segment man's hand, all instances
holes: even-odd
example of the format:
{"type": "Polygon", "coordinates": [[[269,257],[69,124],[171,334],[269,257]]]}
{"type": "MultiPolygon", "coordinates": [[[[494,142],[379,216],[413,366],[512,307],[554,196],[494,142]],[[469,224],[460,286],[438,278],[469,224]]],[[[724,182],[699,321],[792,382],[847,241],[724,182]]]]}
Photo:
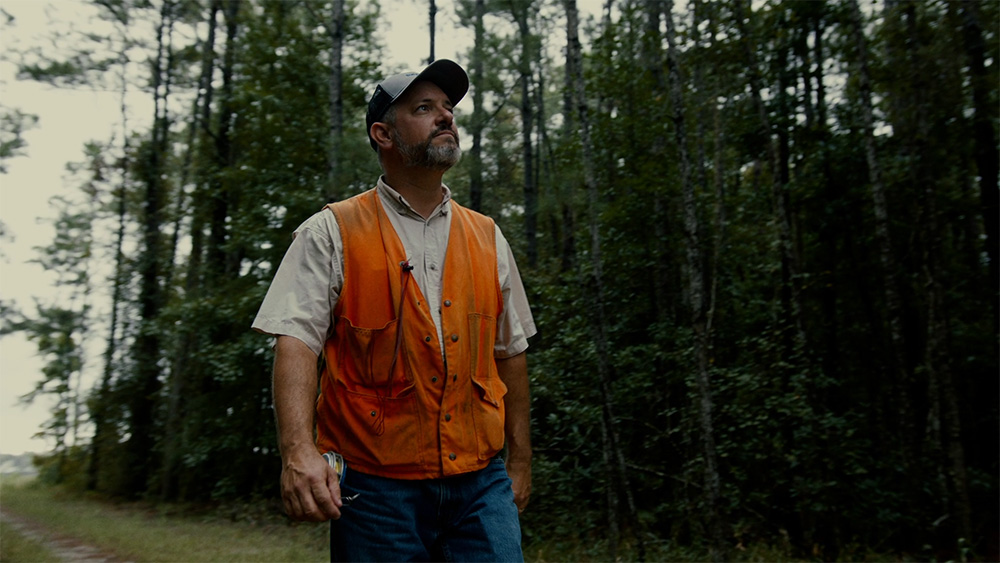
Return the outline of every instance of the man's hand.
{"type": "Polygon", "coordinates": [[[514,500],[520,514],[524,511],[530,499],[531,489],[531,466],[530,462],[521,462],[513,461],[506,464],[507,471],[512,483],[512,488],[514,495],[514,500]]]}
{"type": "Polygon", "coordinates": [[[281,481],[282,497],[285,510],[292,519],[318,522],[339,519],[342,504],[338,476],[323,457],[313,449],[306,448],[301,451],[294,452],[283,459],[281,481]]]}

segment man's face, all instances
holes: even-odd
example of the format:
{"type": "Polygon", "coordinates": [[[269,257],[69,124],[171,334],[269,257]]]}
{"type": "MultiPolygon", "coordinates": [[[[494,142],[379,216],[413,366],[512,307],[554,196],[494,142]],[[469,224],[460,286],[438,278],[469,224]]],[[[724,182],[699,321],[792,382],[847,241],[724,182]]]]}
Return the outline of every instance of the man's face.
{"type": "Polygon", "coordinates": [[[438,170],[447,170],[457,163],[461,156],[458,131],[454,123],[453,107],[449,99],[440,88],[431,82],[421,81],[411,86],[403,96],[395,102],[395,124],[392,128],[393,143],[407,166],[428,168],[438,170]]]}

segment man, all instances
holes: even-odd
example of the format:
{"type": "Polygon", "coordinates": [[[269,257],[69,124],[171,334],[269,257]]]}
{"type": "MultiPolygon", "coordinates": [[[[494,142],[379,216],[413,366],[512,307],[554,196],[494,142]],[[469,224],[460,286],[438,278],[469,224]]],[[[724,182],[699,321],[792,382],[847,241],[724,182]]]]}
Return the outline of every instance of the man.
{"type": "Polygon", "coordinates": [[[525,352],[535,328],[510,247],[491,219],[455,204],[441,178],[462,155],[452,109],[468,93],[467,73],[453,61],[438,60],[420,72],[391,76],[380,83],[371,97],[366,118],[370,144],[377,152],[383,173],[374,189],[327,207],[300,225],[252,326],[255,330],[275,336],[274,401],[282,461],[281,490],[286,511],[294,519],[331,522],[332,560],[420,560],[497,561],[522,559],[518,514],[527,504],[531,490],[529,393],[525,352]],[[342,455],[347,467],[342,480],[323,452],[342,455]],[[316,365],[323,358],[317,399],[316,365]],[[506,462],[498,456],[506,441],[506,462]]]}

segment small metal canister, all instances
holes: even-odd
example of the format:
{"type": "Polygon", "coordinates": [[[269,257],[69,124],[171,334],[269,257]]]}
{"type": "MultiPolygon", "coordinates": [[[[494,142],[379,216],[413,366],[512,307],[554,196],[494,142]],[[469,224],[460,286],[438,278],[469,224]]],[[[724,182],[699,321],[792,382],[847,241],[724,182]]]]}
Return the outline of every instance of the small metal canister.
{"type": "Polygon", "coordinates": [[[344,477],[346,473],[346,463],[343,457],[338,453],[330,451],[321,455],[337,473],[338,475],[339,482],[343,482],[344,477]]]}

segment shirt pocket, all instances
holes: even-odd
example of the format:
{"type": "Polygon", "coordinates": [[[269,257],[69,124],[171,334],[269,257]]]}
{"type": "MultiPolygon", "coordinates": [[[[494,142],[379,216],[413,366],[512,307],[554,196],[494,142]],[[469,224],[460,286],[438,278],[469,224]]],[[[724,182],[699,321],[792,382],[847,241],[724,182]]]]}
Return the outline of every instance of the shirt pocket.
{"type": "Polygon", "coordinates": [[[499,377],[493,352],[496,329],[496,318],[485,315],[474,313],[468,316],[469,328],[470,364],[473,386],[472,411],[477,437],[479,458],[483,460],[490,459],[504,447],[504,424],[505,416],[503,399],[507,392],[507,387],[499,377]]]}

